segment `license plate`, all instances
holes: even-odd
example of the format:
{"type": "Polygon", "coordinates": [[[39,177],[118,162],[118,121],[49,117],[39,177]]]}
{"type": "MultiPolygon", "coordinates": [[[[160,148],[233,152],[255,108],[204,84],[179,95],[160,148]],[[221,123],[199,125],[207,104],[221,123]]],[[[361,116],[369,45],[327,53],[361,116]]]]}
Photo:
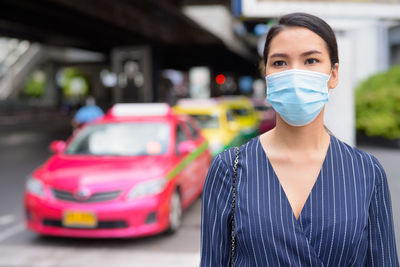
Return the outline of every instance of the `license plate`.
{"type": "Polygon", "coordinates": [[[85,228],[95,228],[97,225],[97,219],[95,214],[87,212],[68,211],[64,213],[63,221],[63,225],[66,227],[85,228]]]}

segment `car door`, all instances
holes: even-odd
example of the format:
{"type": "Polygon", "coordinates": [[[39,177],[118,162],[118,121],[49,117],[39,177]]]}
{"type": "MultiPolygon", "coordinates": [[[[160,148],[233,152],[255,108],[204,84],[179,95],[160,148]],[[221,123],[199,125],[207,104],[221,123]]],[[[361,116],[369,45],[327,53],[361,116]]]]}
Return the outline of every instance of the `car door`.
{"type": "Polygon", "coordinates": [[[192,184],[193,188],[198,188],[194,194],[194,198],[198,196],[202,191],[204,183],[211,161],[211,155],[208,147],[208,143],[204,136],[201,135],[201,128],[197,124],[195,120],[189,119],[184,122],[189,131],[192,139],[197,145],[197,149],[195,153],[195,157],[192,163],[195,175],[192,176],[192,184]]]}
{"type": "Polygon", "coordinates": [[[193,166],[187,159],[190,155],[190,153],[186,154],[181,154],[179,150],[179,145],[183,142],[190,140],[190,134],[181,120],[177,122],[176,130],[176,137],[175,150],[175,154],[178,159],[178,165],[177,165],[180,170],[177,176],[177,182],[180,189],[182,204],[184,208],[188,206],[190,199],[191,194],[192,196],[191,180],[191,176],[193,173],[193,166]]]}
{"type": "Polygon", "coordinates": [[[203,156],[208,152],[200,151],[206,146],[204,138],[199,133],[198,129],[195,129],[193,125],[189,124],[188,120],[180,119],[177,125],[176,132],[177,141],[175,151],[180,163],[184,166],[179,173],[179,184],[181,191],[182,203],[184,208],[188,206],[200,194],[205,177],[209,164],[207,166],[207,157],[203,156]],[[179,144],[183,142],[189,142],[194,144],[194,150],[183,155],[179,153],[179,144]]]}

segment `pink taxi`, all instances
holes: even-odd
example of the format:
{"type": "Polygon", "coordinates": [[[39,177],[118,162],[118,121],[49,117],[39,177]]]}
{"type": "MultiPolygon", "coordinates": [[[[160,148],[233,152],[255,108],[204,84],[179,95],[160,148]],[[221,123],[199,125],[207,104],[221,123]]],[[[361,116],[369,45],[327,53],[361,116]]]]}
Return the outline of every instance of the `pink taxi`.
{"type": "Polygon", "coordinates": [[[211,159],[207,143],[196,123],[189,116],[175,115],[167,104],[116,104],[102,119],[81,128],[67,142],[53,141],[49,147],[56,153],[45,164],[36,169],[28,179],[26,184],[25,197],[26,224],[29,229],[40,234],[49,235],[75,237],[104,238],[134,237],[151,235],[167,231],[175,232],[181,224],[183,211],[198,198],[201,193],[211,159]]]}

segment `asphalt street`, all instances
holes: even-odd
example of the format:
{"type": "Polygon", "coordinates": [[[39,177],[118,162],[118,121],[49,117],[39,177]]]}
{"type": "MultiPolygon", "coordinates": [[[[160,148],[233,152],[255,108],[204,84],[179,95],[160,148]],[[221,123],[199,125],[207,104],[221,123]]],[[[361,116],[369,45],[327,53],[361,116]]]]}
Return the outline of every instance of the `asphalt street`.
{"type": "Polygon", "coordinates": [[[14,267],[87,266],[90,262],[91,266],[101,267],[118,266],[143,266],[147,267],[164,266],[198,266],[200,251],[200,200],[196,201],[185,213],[182,227],[179,232],[174,235],[161,235],[153,237],[134,239],[77,239],[46,237],[40,236],[25,229],[23,210],[23,194],[26,177],[51,155],[48,148],[49,143],[53,140],[66,140],[71,133],[68,117],[55,118],[51,116],[35,122],[19,123],[18,118],[10,121],[5,126],[0,124],[0,179],[0,267],[14,267]]]}
{"type": "MultiPolygon", "coordinates": [[[[176,235],[161,235],[153,237],[134,239],[77,239],[46,237],[37,235],[25,229],[23,218],[23,194],[25,179],[32,171],[49,157],[48,145],[51,140],[60,139],[66,139],[70,133],[69,119],[65,117],[45,119],[39,122],[27,124],[23,127],[18,126],[18,120],[6,126],[0,126],[0,267],[25,267],[36,266],[40,267],[61,266],[85,266],[89,264],[96,267],[115,266],[143,266],[147,267],[158,266],[166,266],[183,267],[198,266],[200,250],[200,200],[196,201],[193,206],[186,211],[182,228],[176,235]]],[[[365,150],[375,155],[383,165],[387,173],[392,199],[397,242],[399,251],[400,237],[400,150],[374,147],[361,147],[365,150]]]]}

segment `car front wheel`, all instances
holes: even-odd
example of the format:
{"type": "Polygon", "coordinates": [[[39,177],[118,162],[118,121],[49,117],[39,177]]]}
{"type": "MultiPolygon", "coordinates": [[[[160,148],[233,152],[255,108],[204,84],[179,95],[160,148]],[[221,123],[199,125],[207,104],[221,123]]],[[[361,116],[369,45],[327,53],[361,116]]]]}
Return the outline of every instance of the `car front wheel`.
{"type": "Polygon", "coordinates": [[[178,230],[182,223],[182,210],[181,197],[178,191],[175,191],[171,198],[170,206],[169,219],[170,225],[167,231],[169,233],[174,233],[178,230]]]}

